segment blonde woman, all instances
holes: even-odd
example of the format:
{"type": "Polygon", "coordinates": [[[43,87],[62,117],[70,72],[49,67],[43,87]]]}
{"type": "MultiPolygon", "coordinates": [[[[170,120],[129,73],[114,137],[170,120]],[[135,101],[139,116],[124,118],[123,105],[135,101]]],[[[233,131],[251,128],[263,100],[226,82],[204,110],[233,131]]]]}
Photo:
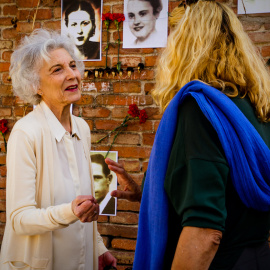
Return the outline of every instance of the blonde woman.
{"type": "MultiPolygon", "coordinates": [[[[156,102],[165,111],[155,138],[145,181],[140,212],[137,244],[134,265],[135,270],[139,269],[143,265],[145,269],[224,269],[240,269],[265,270],[270,269],[270,254],[268,242],[270,223],[270,105],[270,78],[264,65],[233,11],[224,4],[214,1],[188,1],[172,13],[172,30],[168,40],[168,45],[161,56],[157,67],[156,86],[152,94],[156,102]]],[[[117,197],[140,201],[141,193],[136,184],[120,165],[107,160],[110,169],[118,173],[118,178],[127,191],[115,191],[111,194],[117,197]]]]}

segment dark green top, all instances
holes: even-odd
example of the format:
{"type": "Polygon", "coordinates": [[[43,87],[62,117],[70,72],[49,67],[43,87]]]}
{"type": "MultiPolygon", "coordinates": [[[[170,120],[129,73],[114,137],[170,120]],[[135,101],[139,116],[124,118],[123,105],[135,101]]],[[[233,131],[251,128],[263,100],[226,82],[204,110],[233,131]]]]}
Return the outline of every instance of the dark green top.
{"type": "MultiPolygon", "coordinates": [[[[164,186],[169,198],[169,230],[168,243],[166,252],[164,269],[170,269],[173,258],[181,231],[184,226],[188,226],[217,229],[223,232],[223,237],[217,253],[209,269],[231,269],[239,257],[246,246],[267,241],[270,227],[270,212],[260,212],[252,209],[248,209],[241,201],[233,186],[230,176],[228,164],[222,147],[217,134],[211,124],[201,111],[195,100],[191,97],[188,97],[181,106],[179,112],[178,126],[169,162],[164,186]]],[[[270,123],[265,124],[258,121],[248,98],[232,98],[233,101],[245,115],[254,126],[262,137],[269,148],[270,146],[270,123]]]]}

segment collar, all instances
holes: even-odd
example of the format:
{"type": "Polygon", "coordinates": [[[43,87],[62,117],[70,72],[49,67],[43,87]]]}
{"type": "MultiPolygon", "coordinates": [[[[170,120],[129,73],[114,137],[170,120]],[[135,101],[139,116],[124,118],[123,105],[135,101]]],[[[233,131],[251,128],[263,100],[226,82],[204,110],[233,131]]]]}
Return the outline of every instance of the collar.
{"type": "MultiPolygon", "coordinates": [[[[66,131],[62,125],[48,106],[44,101],[41,101],[40,104],[43,110],[52,134],[53,134],[57,141],[60,142],[65,134],[67,132],[66,131]]],[[[71,128],[72,130],[71,135],[72,137],[77,136],[78,139],[81,139],[81,137],[78,130],[76,122],[73,115],[70,112],[71,124],[71,128]]]]}
{"type": "Polygon", "coordinates": [[[100,207],[100,215],[102,213],[105,207],[111,198],[110,192],[110,190],[102,201],[101,200],[100,207]]]}

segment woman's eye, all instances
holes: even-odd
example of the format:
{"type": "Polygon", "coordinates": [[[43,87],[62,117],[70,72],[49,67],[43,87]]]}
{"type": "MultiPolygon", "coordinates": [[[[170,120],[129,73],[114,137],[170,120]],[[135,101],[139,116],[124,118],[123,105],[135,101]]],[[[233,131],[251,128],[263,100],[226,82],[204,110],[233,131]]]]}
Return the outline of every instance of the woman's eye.
{"type": "Polygon", "coordinates": [[[135,17],[133,13],[128,13],[128,15],[129,19],[133,19],[135,17]]]}
{"type": "Polygon", "coordinates": [[[62,69],[60,68],[56,68],[58,69],[53,70],[53,73],[58,72],[62,69]]]}
{"type": "Polygon", "coordinates": [[[76,69],[77,65],[76,67],[76,64],[72,64],[70,67],[74,69],[76,69]]]}
{"type": "Polygon", "coordinates": [[[75,22],[70,24],[72,25],[70,26],[74,27],[78,24],[75,22]]]}
{"type": "Polygon", "coordinates": [[[90,22],[89,21],[85,21],[81,23],[83,24],[81,25],[85,26],[89,25],[90,22]]]}
{"type": "Polygon", "coordinates": [[[138,13],[140,14],[139,15],[142,17],[147,15],[149,13],[146,11],[142,11],[138,13]]]}

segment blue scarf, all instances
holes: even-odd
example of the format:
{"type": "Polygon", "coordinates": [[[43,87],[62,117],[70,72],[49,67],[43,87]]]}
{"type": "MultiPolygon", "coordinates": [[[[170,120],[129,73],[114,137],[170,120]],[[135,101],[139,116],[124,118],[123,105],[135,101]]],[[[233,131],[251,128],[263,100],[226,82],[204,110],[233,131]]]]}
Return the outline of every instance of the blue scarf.
{"type": "Polygon", "coordinates": [[[140,210],[137,243],[134,262],[134,270],[155,270],[162,269],[164,255],[167,243],[168,227],[168,199],[164,189],[164,182],[170,155],[176,133],[179,107],[184,100],[186,96],[191,95],[195,98],[201,110],[214,127],[224,150],[228,164],[229,164],[231,177],[235,188],[244,204],[248,207],[261,211],[270,211],[270,151],[256,130],[234,103],[224,94],[218,90],[199,81],[192,81],[184,86],[175,96],[170,103],[165,111],[156,134],[150,158],[144,188],[140,210]]]}

